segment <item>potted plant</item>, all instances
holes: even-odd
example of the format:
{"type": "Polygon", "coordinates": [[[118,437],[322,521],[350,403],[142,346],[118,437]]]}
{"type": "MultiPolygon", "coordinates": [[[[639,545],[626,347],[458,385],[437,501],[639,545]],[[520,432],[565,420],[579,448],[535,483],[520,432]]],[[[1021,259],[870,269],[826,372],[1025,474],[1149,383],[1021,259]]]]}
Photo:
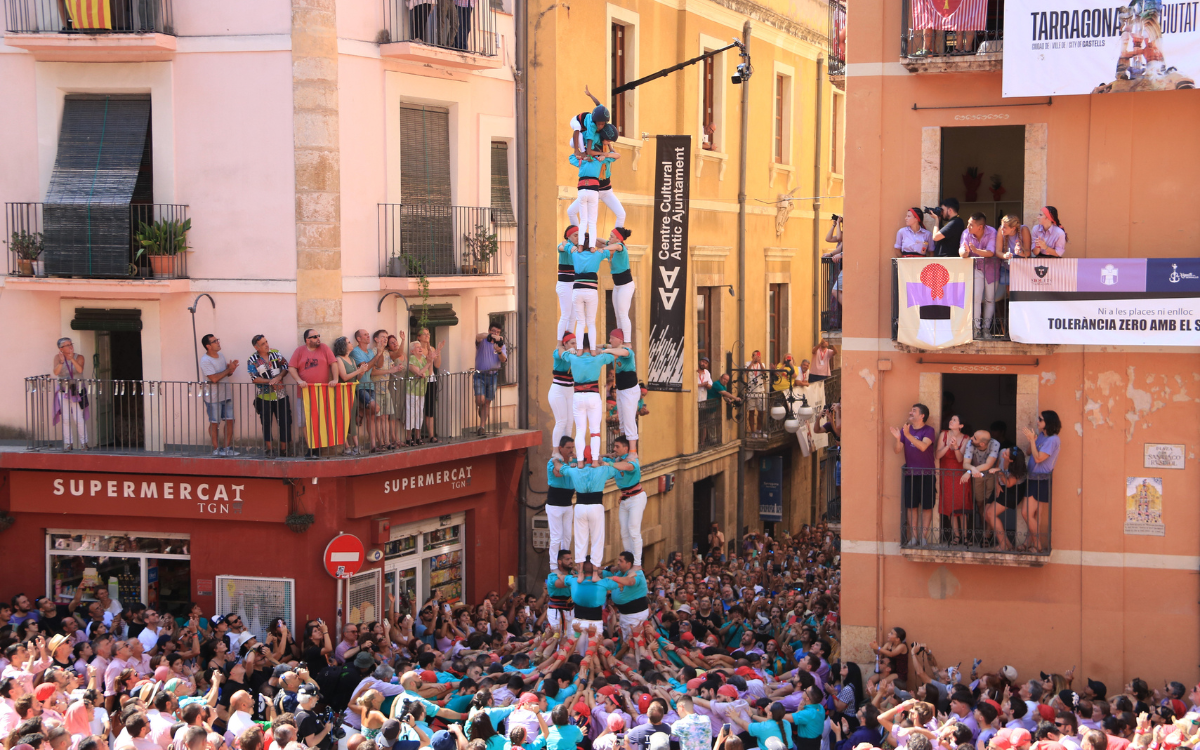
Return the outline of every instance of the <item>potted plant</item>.
{"type": "Polygon", "coordinates": [[[306,513],[290,513],[285,519],[285,525],[292,531],[296,533],[302,533],[308,529],[315,521],[315,515],[306,513]]]}
{"type": "Polygon", "coordinates": [[[42,233],[38,232],[28,232],[23,230],[13,232],[9,243],[10,249],[16,254],[18,275],[25,276],[33,276],[35,272],[35,262],[40,263],[39,258],[44,249],[42,233]]]}
{"type": "Polygon", "coordinates": [[[478,225],[473,233],[464,236],[464,241],[466,248],[462,269],[464,273],[475,274],[483,274],[487,272],[491,258],[499,251],[498,234],[489,231],[485,225],[478,225]]]}
{"type": "Polygon", "coordinates": [[[186,234],[190,229],[190,218],[181,222],[174,220],[157,220],[150,224],[141,222],[135,238],[139,244],[140,249],[135,260],[145,254],[155,277],[173,277],[178,276],[179,254],[187,249],[186,234]]]}
{"type": "Polygon", "coordinates": [[[1006,191],[1002,184],[1002,177],[998,174],[993,174],[990,179],[990,190],[993,196],[993,200],[999,202],[1006,191]]]}
{"type": "Polygon", "coordinates": [[[978,194],[978,190],[982,181],[982,176],[977,167],[968,167],[962,178],[964,184],[966,196],[966,202],[973,202],[977,200],[978,194]]]}

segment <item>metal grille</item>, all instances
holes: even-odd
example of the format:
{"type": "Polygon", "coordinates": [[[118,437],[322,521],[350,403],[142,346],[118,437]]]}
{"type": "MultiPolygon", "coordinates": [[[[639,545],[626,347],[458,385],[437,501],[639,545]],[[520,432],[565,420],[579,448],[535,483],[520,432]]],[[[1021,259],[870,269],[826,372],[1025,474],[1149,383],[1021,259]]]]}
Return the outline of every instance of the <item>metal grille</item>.
{"type": "Polygon", "coordinates": [[[519,344],[518,337],[517,313],[513,311],[489,315],[489,326],[499,324],[502,330],[506,349],[507,360],[500,370],[499,375],[499,384],[504,385],[517,384],[518,376],[518,356],[517,352],[519,344]]]}
{"type": "Polygon", "coordinates": [[[270,624],[275,618],[283,618],[291,632],[295,632],[294,608],[295,579],[231,576],[216,576],[216,613],[223,615],[232,612],[238,615],[248,630],[254,634],[263,643],[270,624]]]}
{"type": "Polygon", "coordinates": [[[516,220],[513,212],[509,177],[508,150],[508,144],[503,142],[493,142],[491,152],[491,205],[493,219],[499,224],[505,226],[515,226],[516,220]]]}
{"type": "Polygon", "coordinates": [[[351,576],[347,583],[347,599],[346,622],[359,624],[371,622],[378,619],[381,612],[380,601],[380,569],[373,569],[351,576]]]}
{"type": "Polygon", "coordinates": [[[6,29],[10,33],[46,33],[83,34],[156,33],[174,35],[172,0],[108,0],[104,3],[109,9],[107,28],[100,18],[74,18],[67,5],[57,0],[4,0],[6,29]]]}

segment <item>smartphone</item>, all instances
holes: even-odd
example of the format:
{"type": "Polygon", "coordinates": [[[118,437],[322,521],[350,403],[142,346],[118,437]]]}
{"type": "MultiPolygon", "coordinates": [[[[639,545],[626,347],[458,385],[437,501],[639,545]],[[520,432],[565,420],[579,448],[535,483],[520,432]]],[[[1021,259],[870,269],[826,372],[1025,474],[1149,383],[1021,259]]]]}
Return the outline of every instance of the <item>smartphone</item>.
{"type": "Polygon", "coordinates": [[[515,576],[509,574],[508,578],[508,582],[509,586],[513,585],[515,581],[515,576]]]}
{"type": "Polygon", "coordinates": [[[731,727],[731,723],[724,723],[722,729],[727,735],[732,735],[731,727]]]}

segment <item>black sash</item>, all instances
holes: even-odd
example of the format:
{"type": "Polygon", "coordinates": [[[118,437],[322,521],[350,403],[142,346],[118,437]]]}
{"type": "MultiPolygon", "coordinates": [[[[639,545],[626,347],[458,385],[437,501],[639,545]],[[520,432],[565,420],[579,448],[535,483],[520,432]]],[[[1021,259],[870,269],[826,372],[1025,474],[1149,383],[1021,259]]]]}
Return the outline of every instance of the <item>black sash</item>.
{"type": "Polygon", "coordinates": [[[593,505],[602,504],[603,492],[592,492],[591,493],[577,492],[577,505],[593,505]]]}
{"type": "Polygon", "coordinates": [[[603,621],[603,612],[601,607],[586,607],[576,604],[574,613],[575,619],[589,620],[594,621],[603,621]]]}
{"type": "Polygon", "coordinates": [[[615,604],[619,613],[628,615],[637,614],[648,610],[649,606],[649,600],[645,597],[640,598],[624,604],[615,604]]]}
{"type": "Polygon", "coordinates": [[[547,504],[556,507],[570,507],[572,497],[574,494],[574,490],[570,488],[565,488],[549,486],[547,493],[547,504]]]}
{"type": "Polygon", "coordinates": [[[634,371],[617,371],[615,374],[615,383],[618,390],[625,390],[638,387],[637,373],[634,371]]]}
{"type": "Polygon", "coordinates": [[[612,279],[615,286],[625,285],[633,282],[633,278],[630,270],[627,270],[612,274],[612,279]]]}

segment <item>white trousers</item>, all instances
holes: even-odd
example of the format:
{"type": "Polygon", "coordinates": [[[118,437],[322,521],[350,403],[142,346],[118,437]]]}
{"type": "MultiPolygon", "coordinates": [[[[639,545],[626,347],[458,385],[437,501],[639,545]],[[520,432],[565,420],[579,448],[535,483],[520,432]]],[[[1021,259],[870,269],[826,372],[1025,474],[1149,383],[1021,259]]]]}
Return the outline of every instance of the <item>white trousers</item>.
{"type": "Polygon", "coordinates": [[[632,614],[619,613],[619,625],[623,640],[627,642],[641,632],[644,622],[648,619],[649,613],[648,609],[644,611],[632,614]]]}
{"type": "Polygon", "coordinates": [[[560,315],[557,327],[556,341],[561,341],[564,334],[569,330],[573,331],[575,323],[573,295],[573,282],[558,281],[555,288],[559,303],[560,315]]]}
{"type": "MultiPolygon", "coordinates": [[[[573,406],[574,391],[571,386],[552,384],[549,391],[548,400],[555,422],[552,434],[552,449],[556,449],[559,445],[561,438],[570,433],[570,425],[574,417],[573,406]]],[[[552,559],[552,568],[555,563],[552,559]]]]}
{"type": "Polygon", "coordinates": [[[634,565],[640,567],[642,563],[643,540],[641,530],[644,511],[648,500],[645,491],[619,502],[619,524],[624,550],[634,555],[634,565]]]}
{"type": "Polygon", "coordinates": [[[598,293],[596,289],[582,289],[576,288],[571,291],[575,317],[575,325],[576,347],[582,349],[584,330],[590,332],[590,348],[594,350],[603,348],[605,340],[596,329],[596,324],[598,308],[598,293]]]}
{"type": "Polygon", "coordinates": [[[621,329],[626,343],[632,342],[632,326],[630,316],[630,310],[636,288],[636,282],[632,282],[614,287],[612,293],[613,304],[617,327],[621,329]]]}
{"type": "Polygon", "coordinates": [[[574,633],[574,625],[579,623],[581,631],[578,635],[578,641],[576,647],[576,652],[582,656],[586,654],[586,651],[590,645],[588,631],[588,627],[594,627],[598,638],[603,639],[604,625],[602,621],[590,620],[586,620],[575,618],[571,625],[571,633],[574,633]]]}
{"type": "Polygon", "coordinates": [[[987,282],[983,268],[981,264],[977,264],[974,270],[974,295],[975,299],[974,320],[976,325],[982,326],[982,331],[990,333],[995,311],[995,303],[996,281],[987,282]]]}
{"type": "MultiPolygon", "coordinates": [[[[597,192],[600,200],[614,213],[614,227],[624,227],[627,214],[621,203],[612,189],[597,191],[579,191],[580,194],[587,192],[597,192]]],[[[578,227],[580,203],[579,196],[567,209],[569,222],[578,227]]]]}
{"type": "Polygon", "coordinates": [[[575,559],[578,564],[583,562],[589,556],[594,565],[600,565],[603,559],[605,538],[605,513],[603,504],[577,504],[574,511],[575,559]]]}
{"type": "Polygon", "coordinates": [[[630,440],[638,440],[637,418],[638,404],[640,398],[640,388],[635,386],[630,388],[616,391],[616,402],[622,435],[630,440]]]}
{"type": "Polygon", "coordinates": [[[554,629],[568,634],[572,633],[573,610],[561,610],[550,608],[546,611],[547,619],[547,623],[554,629]]]}
{"type": "Polygon", "coordinates": [[[87,425],[83,410],[78,403],[65,396],[62,396],[61,431],[64,448],[76,443],[81,449],[88,441],[87,425]]]}
{"type": "MultiPolygon", "coordinates": [[[[602,409],[601,399],[599,393],[582,393],[576,392],[573,397],[573,411],[576,429],[575,438],[577,449],[581,450],[580,446],[591,446],[591,457],[593,461],[599,459],[602,409]]],[[[576,559],[582,562],[582,557],[576,559]]],[[[575,528],[578,530],[578,521],[575,528]]]]}
{"type": "Polygon", "coordinates": [[[588,246],[594,249],[597,245],[597,224],[599,199],[597,190],[579,189],[577,197],[579,219],[578,223],[581,245],[582,246],[585,232],[589,238],[588,246]]]}
{"type": "Polygon", "coordinates": [[[550,564],[550,569],[553,573],[558,570],[558,558],[560,549],[570,549],[573,529],[573,506],[558,506],[546,505],[545,509],[548,517],[550,540],[549,544],[550,564]]]}

